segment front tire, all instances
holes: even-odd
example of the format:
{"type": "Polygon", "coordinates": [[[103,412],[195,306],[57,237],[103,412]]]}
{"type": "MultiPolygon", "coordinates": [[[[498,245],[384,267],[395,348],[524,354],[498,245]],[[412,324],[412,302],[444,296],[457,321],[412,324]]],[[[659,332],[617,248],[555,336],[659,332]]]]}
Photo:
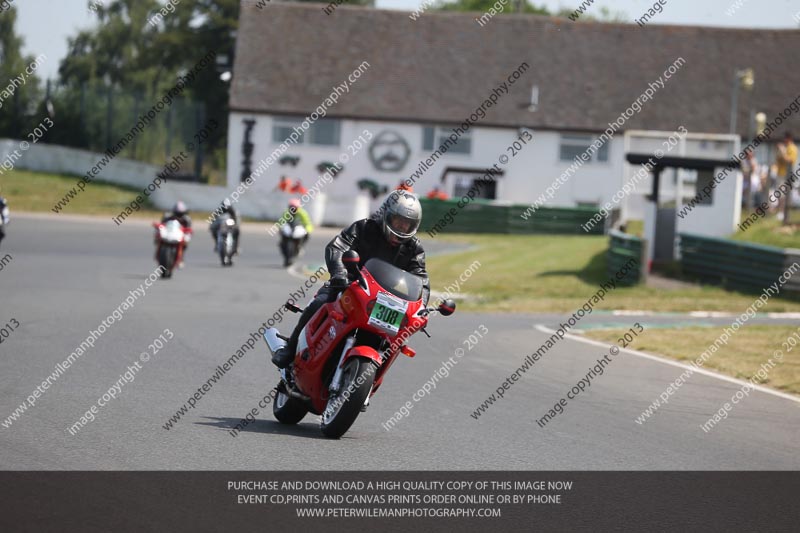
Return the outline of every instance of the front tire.
{"type": "Polygon", "coordinates": [[[288,252],[288,265],[293,265],[296,260],[298,256],[298,244],[296,240],[292,239],[288,245],[289,254],[288,252]]]}
{"type": "Polygon", "coordinates": [[[328,437],[337,439],[347,432],[358,416],[372,388],[375,376],[376,366],[369,360],[364,358],[356,357],[347,361],[343,370],[341,392],[335,396],[330,396],[326,408],[321,417],[320,428],[323,434],[328,437]]]}
{"type": "Polygon", "coordinates": [[[175,246],[162,245],[159,251],[159,264],[165,269],[162,272],[162,278],[170,278],[175,265],[175,263],[177,252],[175,246]]]}
{"type": "Polygon", "coordinates": [[[225,237],[221,237],[219,245],[220,255],[222,266],[232,266],[233,246],[233,238],[227,235],[225,237]]]}
{"type": "Polygon", "coordinates": [[[308,412],[308,407],[301,401],[287,395],[284,386],[281,382],[277,389],[278,391],[273,402],[273,413],[276,419],[282,424],[293,425],[299,423],[305,416],[308,412]]]}

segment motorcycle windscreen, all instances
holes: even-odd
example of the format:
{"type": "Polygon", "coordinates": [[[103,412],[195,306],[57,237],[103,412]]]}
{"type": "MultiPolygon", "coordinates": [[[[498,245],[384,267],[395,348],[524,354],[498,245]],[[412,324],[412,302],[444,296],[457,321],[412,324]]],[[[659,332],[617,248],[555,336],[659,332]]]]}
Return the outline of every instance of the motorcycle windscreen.
{"type": "Polygon", "coordinates": [[[414,301],[421,299],[423,287],[423,279],[394,266],[387,262],[377,258],[372,258],[367,261],[364,266],[370,273],[378,284],[383,288],[392,294],[405,300],[414,301]]]}
{"type": "Polygon", "coordinates": [[[181,224],[176,220],[169,220],[165,225],[161,233],[161,239],[166,242],[172,243],[176,243],[180,242],[183,238],[183,232],[181,224]]]}

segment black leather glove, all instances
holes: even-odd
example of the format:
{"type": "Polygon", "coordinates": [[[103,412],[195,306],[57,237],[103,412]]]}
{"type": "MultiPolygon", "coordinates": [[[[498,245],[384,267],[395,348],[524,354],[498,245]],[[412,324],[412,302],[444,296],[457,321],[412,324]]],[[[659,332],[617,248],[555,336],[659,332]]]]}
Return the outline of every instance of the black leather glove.
{"type": "Polygon", "coordinates": [[[333,289],[345,289],[349,284],[347,279],[342,277],[332,277],[329,281],[329,286],[333,289]]]}
{"type": "Polygon", "coordinates": [[[347,279],[339,277],[335,277],[330,279],[322,290],[327,294],[327,302],[331,302],[336,300],[337,296],[347,288],[349,284],[347,279]]]}

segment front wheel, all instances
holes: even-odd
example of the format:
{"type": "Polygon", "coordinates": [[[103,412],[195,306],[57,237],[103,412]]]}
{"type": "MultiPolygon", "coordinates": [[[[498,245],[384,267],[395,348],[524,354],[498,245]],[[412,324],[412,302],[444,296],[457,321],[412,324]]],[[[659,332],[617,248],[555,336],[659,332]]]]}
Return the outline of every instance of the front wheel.
{"type": "Polygon", "coordinates": [[[308,411],[306,405],[300,400],[290,397],[285,391],[284,385],[280,384],[277,389],[277,393],[273,402],[273,413],[276,419],[283,424],[292,425],[299,423],[304,418],[308,411]]]}
{"type": "Polygon", "coordinates": [[[375,376],[376,367],[369,359],[355,357],[347,361],[343,370],[341,388],[339,393],[330,397],[325,410],[321,416],[320,429],[325,436],[332,438],[338,438],[347,432],[358,416],[372,388],[375,376]]]}
{"type": "Polygon", "coordinates": [[[162,274],[162,278],[170,278],[175,265],[177,252],[176,247],[162,244],[159,251],[159,265],[163,267],[162,274]]]}
{"type": "Polygon", "coordinates": [[[287,256],[287,261],[289,265],[294,263],[297,256],[297,245],[296,241],[292,239],[288,242],[287,247],[288,251],[287,256]]]}
{"type": "Polygon", "coordinates": [[[232,266],[232,261],[234,244],[234,240],[232,235],[229,233],[222,237],[219,245],[220,253],[220,258],[223,266],[232,266]]]}

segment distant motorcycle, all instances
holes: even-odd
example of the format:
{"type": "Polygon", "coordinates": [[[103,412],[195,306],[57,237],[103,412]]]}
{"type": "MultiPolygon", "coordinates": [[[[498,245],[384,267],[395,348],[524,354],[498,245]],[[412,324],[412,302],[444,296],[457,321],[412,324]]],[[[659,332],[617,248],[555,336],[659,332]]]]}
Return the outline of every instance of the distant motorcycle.
{"type": "Polygon", "coordinates": [[[284,258],[284,266],[287,267],[293,264],[302,253],[304,245],[308,238],[308,233],[303,225],[293,225],[286,223],[281,228],[281,240],[279,246],[284,258]]]}
{"type": "Polygon", "coordinates": [[[156,230],[156,261],[163,268],[162,273],[162,278],[171,278],[174,268],[181,263],[186,244],[190,241],[192,232],[191,228],[184,228],[178,220],[169,220],[165,223],[161,222],[154,222],[153,226],[156,230]]]}
{"type": "Polygon", "coordinates": [[[5,202],[4,198],[0,197],[0,241],[1,243],[5,236],[5,226],[9,216],[9,210],[5,202]]]}
{"type": "Polygon", "coordinates": [[[235,231],[237,227],[237,222],[233,217],[226,213],[219,218],[219,229],[217,235],[217,250],[219,254],[222,266],[233,266],[232,257],[233,257],[236,243],[235,240],[235,231]]]}

